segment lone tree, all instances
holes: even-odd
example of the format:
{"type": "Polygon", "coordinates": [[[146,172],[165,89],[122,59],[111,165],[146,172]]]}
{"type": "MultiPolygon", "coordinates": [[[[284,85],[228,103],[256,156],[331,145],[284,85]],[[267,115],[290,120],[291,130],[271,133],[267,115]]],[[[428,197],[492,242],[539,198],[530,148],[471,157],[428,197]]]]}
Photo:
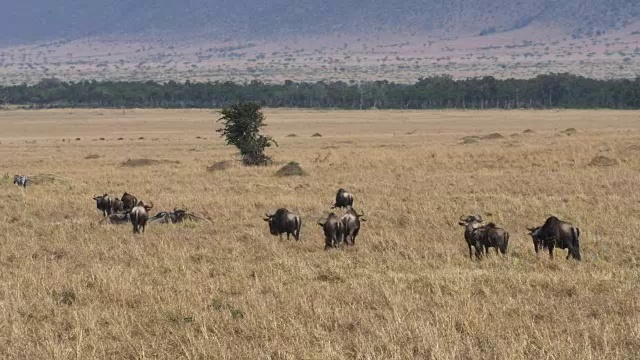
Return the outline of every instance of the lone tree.
{"type": "Polygon", "coordinates": [[[264,150],[274,144],[278,146],[277,142],[269,136],[261,135],[259,132],[262,127],[267,126],[264,123],[265,117],[261,110],[261,106],[256,103],[240,103],[221,110],[222,117],[217,120],[223,123],[225,127],[215,130],[221,134],[221,137],[225,137],[227,145],[234,145],[239,149],[242,159],[244,165],[266,165],[271,163],[271,157],[264,154],[264,150]]]}

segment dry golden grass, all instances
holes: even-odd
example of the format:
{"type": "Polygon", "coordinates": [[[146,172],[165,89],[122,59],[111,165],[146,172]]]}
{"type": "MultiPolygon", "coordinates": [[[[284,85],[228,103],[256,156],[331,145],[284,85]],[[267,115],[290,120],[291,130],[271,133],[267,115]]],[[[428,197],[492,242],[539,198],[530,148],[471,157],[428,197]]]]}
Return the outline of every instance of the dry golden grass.
{"type": "Polygon", "coordinates": [[[218,171],[206,171],[215,162],[234,159],[235,152],[214,134],[216,114],[210,111],[110,110],[1,111],[0,115],[0,161],[2,173],[38,176],[40,181],[23,190],[11,184],[11,177],[0,177],[0,358],[43,358],[414,359],[483,358],[520,359],[634,359],[640,352],[640,209],[638,187],[640,164],[640,124],[638,112],[592,111],[512,111],[456,112],[378,111],[359,112],[267,110],[268,131],[281,145],[268,151],[277,161],[270,167],[244,168],[237,161],[218,171]],[[183,206],[213,222],[149,226],[143,236],[133,236],[130,226],[101,225],[92,195],[106,192],[119,196],[126,191],[153,202],[157,211],[183,206]],[[315,221],[327,213],[339,186],[354,192],[356,208],[367,216],[355,249],[324,251],[321,230],[315,221]],[[582,262],[563,259],[567,251],[558,251],[553,262],[545,255],[536,258],[526,227],[540,224],[552,213],[573,223],[582,230],[582,262]],[[511,232],[508,254],[470,262],[458,217],[477,211],[511,232]],[[262,215],[283,205],[304,216],[301,242],[270,237],[262,215]],[[299,162],[307,176],[276,177],[274,172],[290,161],[299,162]],[[612,166],[588,165],[599,155],[619,161],[612,166]],[[121,166],[129,159],[159,160],[140,167],[121,166]],[[462,144],[465,136],[477,136],[477,142],[462,144]],[[569,127],[578,130],[570,135],[562,132],[569,127]]]}

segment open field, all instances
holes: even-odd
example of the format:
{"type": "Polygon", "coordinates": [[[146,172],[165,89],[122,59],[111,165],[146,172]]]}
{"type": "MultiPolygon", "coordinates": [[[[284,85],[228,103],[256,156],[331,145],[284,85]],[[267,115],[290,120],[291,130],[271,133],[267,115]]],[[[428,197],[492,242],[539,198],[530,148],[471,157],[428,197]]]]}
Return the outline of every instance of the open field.
{"type": "Polygon", "coordinates": [[[0,345],[0,358],[40,358],[415,359],[632,359],[640,354],[640,191],[640,112],[592,111],[324,111],[266,110],[268,131],[281,145],[268,151],[280,163],[265,168],[244,168],[236,164],[229,169],[210,173],[206,168],[217,161],[234,160],[235,149],[227,146],[215,133],[217,113],[200,110],[101,110],[0,111],[0,345]],[[148,225],[146,234],[134,237],[130,226],[97,225],[102,216],[96,211],[93,194],[121,195],[125,190],[155,204],[154,212],[183,206],[213,222],[176,225],[148,225]],[[355,248],[325,251],[318,219],[327,214],[339,186],[353,191],[356,208],[367,216],[355,248]],[[508,229],[511,235],[508,254],[470,262],[458,218],[474,211],[508,229]],[[581,228],[582,263],[564,259],[566,251],[558,250],[552,262],[545,253],[536,258],[526,226],[540,225],[553,214],[581,228]],[[303,216],[302,240],[297,242],[270,236],[262,216],[283,205],[303,216]],[[273,175],[287,161],[298,161],[309,175],[279,179],[273,175]],[[36,175],[37,182],[24,190],[10,183],[12,174],[36,175]],[[169,161],[148,166],[124,167],[123,161],[141,158],[169,161]],[[481,136],[500,132],[488,140],[481,136]]]}

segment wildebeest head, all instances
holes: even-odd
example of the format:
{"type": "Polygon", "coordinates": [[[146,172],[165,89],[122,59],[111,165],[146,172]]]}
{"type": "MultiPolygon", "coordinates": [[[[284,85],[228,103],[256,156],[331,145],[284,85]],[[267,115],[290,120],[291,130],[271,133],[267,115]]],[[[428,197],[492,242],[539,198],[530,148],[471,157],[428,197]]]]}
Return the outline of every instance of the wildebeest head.
{"type": "Polygon", "coordinates": [[[301,225],[302,220],[300,216],[289,211],[285,208],[280,208],[273,214],[266,214],[266,217],[262,219],[268,222],[269,226],[270,235],[279,235],[281,238],[281,234],[286,233],[288,240],[291,234],[297,240],[299,240],[301,225]]]}
{"type": "Polygon", "coordinates": [[[330,208],[345,208],[352,207],[353,205],[353,195],[342,188],[340,188],[337,193],[334,205],[330,208]]]}
{"type": "Polygon", "coordinates": [[[475,215],[470,215],[465,217],[464,215],[460,217],[460,220],[458,224],[462,226],[466,226],[470,224],[477,224],[473,227],[478,227],[483,221],[482,217],[480,215],[474,214],[475,215]]]}

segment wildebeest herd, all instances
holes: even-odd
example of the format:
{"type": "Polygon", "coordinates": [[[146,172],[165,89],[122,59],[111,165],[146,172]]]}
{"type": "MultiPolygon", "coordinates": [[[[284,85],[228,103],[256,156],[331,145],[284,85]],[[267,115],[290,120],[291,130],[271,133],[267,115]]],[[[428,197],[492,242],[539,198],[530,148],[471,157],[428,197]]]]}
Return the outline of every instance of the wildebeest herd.
{"type": "MultiPolygon", "coordinates": [[[[195,221],[201,220],[209,221],[176,207],[172,212],[161,211],[150,217],[148,212],[154,207],[152,202],[147,203],[138,200],[136,196],[125,192],[120,199],[105,194],[93,197],[97,208],[105,217],[101,222],[116,224],[132,223],[134,233],[144,233],[147,223],[180,223],[187,219],[195,221]]],[[[325,239],[325,249],[336,248],[343,242],[347,246],[354,246],[362,222],[366,221],[363,214],[358,214],[353,206],[354,198],[352,194],[341,188],[337,192],[335,202],[331,208],[347,209],[342,216],[332,212],[325,219],[321,219],[316,223],[322,227],[325,239]]],[[[549,255],[552,259],[554,248],[568,249],[567,257],[580,261],[580,229],[551,215],[542,226],[528,228],[536,254],[545,249],[549,251],[549,255]]],[[[489,248],[494,248],[496,253],[506,254],[509,242],[509,233],[492,222],[486,224],[480,215],[461,216],[458,224],[464,227],[464,238],[468,246],[470,260],[475,255],[477,260],[489,254],[489,248]]],[[[263,220],[268,223],[270,233],[281,238],[284,233],[289,240],[292,234],[296,241],[300,240],[302,217],[284,208],[279,208],[272,214],[267,214],[263,220]]],[[[23,187],[27,185],[29,178],[23,175],[15,175],[13,183],[23,187]]]]}

